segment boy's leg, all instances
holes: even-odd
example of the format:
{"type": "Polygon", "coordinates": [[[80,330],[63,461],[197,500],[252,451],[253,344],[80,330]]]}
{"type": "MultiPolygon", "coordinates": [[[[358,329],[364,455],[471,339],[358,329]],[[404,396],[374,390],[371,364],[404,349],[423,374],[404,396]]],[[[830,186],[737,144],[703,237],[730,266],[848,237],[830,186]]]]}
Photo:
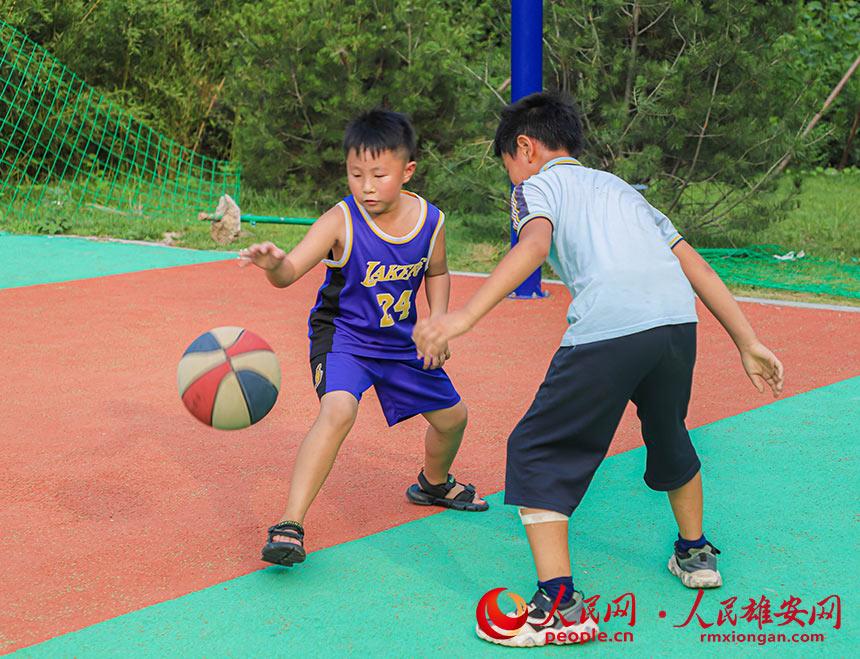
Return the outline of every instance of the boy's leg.
{"type": "Polygon", "coordinates": [[[636,407],[647,452],[644,481],[653,490],[679,493],[678,501],[684,525],[694,527],[701,523],[701,495],[696,496],[696,483],[690,484],[699,472],[701,465],[688,433],[685,422],[691,391],[696,354],[696,324],[692,323],[657,328],[653,331],[660,340],[656,353],[660,357],[652,370],[639,382],[631,398],[636,407]]]}
{"type": "Polygon", "coordinates": [[[680,536],[688,540],[696,540],[703,535],[702,523],[703,517],[703,498],[701,478],[701,473],[697,472],[695,476],[679,488],[668,492],[668,498],[678,525],[680,536]]]}
{"type": "MultiPolygon", "coordinates": [[[[461,401],[452,407],[422,414],[429,424],[425,437],[425,447],[424,474],[430,484],[439,485],[446,483],[451,466],[461,443],[467,423],[467,410],[465,404],[461,401]]],[[[446,498],[453,499],[465,489],[462,484],[458,483],[446,494],[446,498]]],[[[473,503],[484,504],[484,500],[476,498],[473,503]]]]}
{"type": "MultiPolygon", "coordinates": [[[[320,490],[332,467],[340,446],[354,424],[357,413],[358,403],[363,393],[372,383],[372,378],[365,363],[358,357],[342,353],[325,353],[311,360],[311,370],[317,394],[320,398],[320,410],[317,418],[300,446],[291,475],[287,507],[279,522],[292,522],[302,524],[307,511],[320,490]]],[[[269,543],[281,543],[302,544],[299,538],[287,535],[273,535],[269,543]]]]}
{"type": "MultiPolygon", "coordinates": [[[[568,521],[555,521],[524,525],[534,561],[539,581],[545,582],[560,577],[572,576],[568,539],[568,521]]],[[[521,515],[539,515],[551,512],[545,510],[529,508],[520,508],[521,515]]]]}
{"type": "Polygon", "coordinates": [[[606,452],[640,373],[649,368],[650,344],[623,338],[558,349],[532,404],[508,438],[505,503],[520,506],[540,582],[571,575],[566,519],[578,506],[606,452]]]}
{"type": "Polygon", "coordinates": [[[701,465],[686,428],[685,421],[690,396],[696,352],[696,324],[685,324],[658,328],[663,337],[662,357],[652,371],[641,381],[632,398],[642,425],[643,439],[647,448],[645,482],[653,490],[666,491],[679,528],[678,539],[668,567],[687,586],[693,588],[717,587],[723,583],[717,568],[718,550],[706,540],[702,532],[703,502],[700,471],[701,465]]]}
{"type": "Polygon", "coordinates": [[[461,443],[467,421],[467,408],[443,369],[424,370],[422,360],[380,360],[379,364],[379,376],[374,385],[387,422],[391,426],[418,414],[423,415],[430,425],[425,436],[425,458],[423,476],[419,475],[419,484],[410,487],[406,496],[414,503],[425,505],[439,505],[460,510],[485,510],[488,506],[484,501],[476,498],[472,488],[467,493],[467,487],[460,483],[449,484],[449,471],[461,443]],[[451,500],[443,503],[439,503],[440,499],[451,500]],[[424,488],[438,486],[428,490],[424,488]]]}
{"type": "Polygon", "coordinates": [[[690,588],[714,588],[722,585],[722,577],[717,567],[717,556],[721,552],[707,540],[703,532],[703,498],[700,470],[694,477],[678,488],[667,492],[670,503],[679,528],[678,539],[674,543],[674,550],[668,564],[669,571],[680,579],[683,584],[690,588]]]}
{"type": "Polygon", "coordinates": [[[493,633],[479,618],[476,633],[485,640],[503,645],[520,647],[539,646],[555,643],[580,643],[595,639],[599,630],[595,621],[584,612],[584,597],[582,593],[574,591],[568,549],[568,522],[566,516],[554,511],[529,508],[520,508],[520,514],[529,540],[538,574],[538,589],[528,604],[528,613],[524,625],[512,635],[493,633]]]}
{"type": "Polygon", "coordinates": [[[269,529],[267,542],[262,550],[262,560],[271,563],[288,566],[305,561],[303,521],[306,513],[330,472],[340,446],[354,423],[357,411],[358,401],[351,393],[344,391],[334,391],[323,396],[318,417],[300,446],[291,477],[288,502],[285,512],[277,524],[269,529]]]}
{"type": "Polygon", "coordinates": [[[507,454],[505,503],[527,509],[554,511],[569,517],[579,504],[604,457],[632,392],[643,373],[650,369],[652,352],[649,337],[637,340],[627,336],[573,347],[562,347],[557,351],[529,409],[511,433],[507,445],[507,454]]]}
{"type": "Polygon", "coordinates": [[[290,520],[302,523],[309,508],[330,472],[340,446],[354,424],[358,408],[358,401],[351,393],[344,391],[334,391],[324,395],[321,400],[319,415],[300,446],[293,469],[290,485],[288,503],[281,521],[290,520]]]}
{"type": "Polygon", "coordinates": [[[638,334],[558,350],[530,407],[508,438],[505,503],[520,506],[539,578],[544,581],[571,574],[566,519],[579,504],[607,451],[630,396],[644,374],[653,368],[659,338],[651,331],[638,334]],[[554,514],[559,521],[547,521],[554,514]]]}
{"type": "Polygon", "coordinates": [[[653,365],[653,338],[647,334],[641,337],[623,337],[571,347],[562,347],[556,353],[533,402],[508,439],[505,503],[519,506],[538,576],[538,589],[530,602],[527,623],[513,638],[498,640],[478,630],[478,635],[486,640],[507,645],[542,645],[549,642],[549,634],[562,630],[592,637],[598,631],[593,619],[583,615],[584,596],[574,588],[569,550],[568,518],[579,504],[606,452],[632,392],[639,380],[653,365]],[[557,611],[548,624],[548,614],[554,607],[557,611]]]}

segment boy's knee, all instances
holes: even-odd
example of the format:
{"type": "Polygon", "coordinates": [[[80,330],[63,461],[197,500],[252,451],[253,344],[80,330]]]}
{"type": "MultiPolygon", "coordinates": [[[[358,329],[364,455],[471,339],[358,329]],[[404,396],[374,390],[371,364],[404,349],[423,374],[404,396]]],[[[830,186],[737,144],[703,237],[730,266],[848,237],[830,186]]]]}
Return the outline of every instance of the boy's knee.
{"type": "Polygon", "coordinates": [[[452,427],[449,432],[460,432],[464,431],[468,423],[468,411],[466,406],[463,402],[459,402],[452,410],[453,415],[451,421],[452,427]]]}
{"type": "Polygon", "coordinates": [[[326,423],[338,428],[351,427],[356,418],[358,405],[356,399],[350,393],[337,391],[327,394],[321,399],[320,418],[326,423]]]}
{"type": "Polygon", "coordinates": [[[466,405],[461,401],[451,408],[445,410],[443,414],[438,416],[434,419],[432,424],[437,431],[443,434],[463,433],[468,423],[468,411],[466,405]]]}

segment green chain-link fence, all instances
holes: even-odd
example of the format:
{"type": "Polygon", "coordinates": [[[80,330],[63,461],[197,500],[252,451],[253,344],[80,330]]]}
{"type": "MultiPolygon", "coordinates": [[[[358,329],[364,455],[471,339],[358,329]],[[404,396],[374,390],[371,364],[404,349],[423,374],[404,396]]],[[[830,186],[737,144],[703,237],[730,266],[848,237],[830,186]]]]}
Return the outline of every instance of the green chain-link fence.
{"type": "Polygon", "coordinates": [[[702,249],[698,250],[725,282],[731,285],[744,286],[821,294],[851,298],[860,300],[860,264],[842,263],[787,252],[784,248],[773,245],[759,245],[741,249],[702,249]]]}
{"type": "Polygon", "coordinates": [[[117,211],[142,217],[172,215],[189,218],[196,211],[212,211],[223,193],[239,198],[240,168],[237,163],[212,159],[201,155],[160,134],[115,105],[67,69],[46,50],[4,22],[0,23],[0,213],[32,214],[85,207],[117,211]]]}

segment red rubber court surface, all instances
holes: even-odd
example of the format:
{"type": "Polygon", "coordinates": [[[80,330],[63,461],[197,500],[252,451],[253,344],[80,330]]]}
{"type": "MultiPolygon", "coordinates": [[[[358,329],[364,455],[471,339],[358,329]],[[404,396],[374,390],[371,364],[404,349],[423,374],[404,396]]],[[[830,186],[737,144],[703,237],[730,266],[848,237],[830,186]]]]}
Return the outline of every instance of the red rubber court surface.
{"type": "MultiPolygon", "coordinates": [[[[9,651],[265,567],[258,559],[266,528],[281,515],[295,450],[318,410],[307,362],[307,316],[323,273],[317,270],[289,290],[274,290],[257,271],[241,271],[230,261],[0,291],[3,377],[0,381],[0,429],[4,477],[0,482],[0,594],[0,651],[9,651]],[[259,334],[274,347],[283,368],[283,390],[274,411],[257,426],[236,433],[204,428],[184,410],[176,391],[175,366],[186,345],[203,331],[221,325],[241,325],[259,334]]],[[[528,406],[564,330],[568,295],[561,286],[549,286],[549,300],[503,303],[469,335],[453,343],[454,356],[447,369],[470,409],[470,426],[454,471],[486,495],[502,489],[506,436],[528,406]]],[[[417,418],[389,430],[370,391],[329,479],[306,520],[310,551],[374,533],[433,512],[407,504],[403,494],[421,467],[423,423],[417,418]]],[[[744,309],[761,337],[786,363],[788,396],[859,375],[858,314],[744,303],[744,309]]],[[[758,394],[745,377],[731,342],[707,312],[700,308],[699,356],[688,424],[695,427],[769,403],[772,397],[758,394]]],[[[629,409],[610,451],[619,452],[641,445],[635,415],[629,409]]],[[[452,307],[459,307],[482,281],[476,278],[454,277],[452,307]]]]}

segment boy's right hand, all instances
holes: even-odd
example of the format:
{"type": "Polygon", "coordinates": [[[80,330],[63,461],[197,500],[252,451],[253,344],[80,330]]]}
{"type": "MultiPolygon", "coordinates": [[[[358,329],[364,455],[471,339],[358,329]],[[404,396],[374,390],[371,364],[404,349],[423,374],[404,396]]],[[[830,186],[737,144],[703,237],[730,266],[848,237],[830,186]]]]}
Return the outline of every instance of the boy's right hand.
{"type": "Polygon", "coordinates": [[[286,256],[286,252],[270,242],[255,244],[239,251],[239,267],[244,267],[252,263],[264,270],[271,271],[276,270],[282,263],[286,256]]]}
{"type": "Polygon", "coordinates": [[[450,356],[448,345],[449,340],[461,335],[470,329],[474,323],[471,322],[465,312],[461,309],[417,322],[413,331],[413,339],[416,344],[418,358],[424,361],[423,368],[426,370],[440,367],[450,356]]]}
{"type": "Polygon", "coordinates": [[[764,392],[766,384],[772,389],[775,398],[782,392],[784,381],[784,372],[782,364],[772,351],[758,341],[747,347],[741,349],[741,357],[744,368],[748,376],[760,393],[764,392]]]}

